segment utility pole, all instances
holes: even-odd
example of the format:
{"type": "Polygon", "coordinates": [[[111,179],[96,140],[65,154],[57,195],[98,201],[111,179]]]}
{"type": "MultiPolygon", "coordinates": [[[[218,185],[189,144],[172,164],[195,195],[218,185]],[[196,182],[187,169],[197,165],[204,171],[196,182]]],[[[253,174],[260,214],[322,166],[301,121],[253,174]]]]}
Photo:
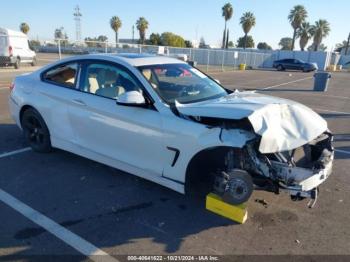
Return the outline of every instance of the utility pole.
{"type": "Polygon", "coordinates": [[[349,34],[346,47],[345,51],[345,55],[347,55],[349,47],[350,39],[350,32],[349,34]]]}
{"type": "Polygon", "coordinates": [[[76,27],[76,40],[79,44],[81,40],[81,18],[82,14],[81,14],[79,6],[76,6],[74,10],[75,11],[73,15],[74,15],[74,19],[76,24],[75,23],[76,27]]]}

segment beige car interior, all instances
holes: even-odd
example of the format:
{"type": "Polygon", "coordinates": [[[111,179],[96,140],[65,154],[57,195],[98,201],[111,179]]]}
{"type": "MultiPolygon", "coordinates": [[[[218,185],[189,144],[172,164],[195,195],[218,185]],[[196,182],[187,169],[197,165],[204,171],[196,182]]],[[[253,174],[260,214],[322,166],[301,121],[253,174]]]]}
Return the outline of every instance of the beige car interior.
{"type": "Polygon", "coordinates": [[[71,86],[73,87],[74,86],[76,70],[69,67],[65,68],[61,71],[61,72],[54,75],[50,78],[50,80],[55,82],[71,86]]]}
{"type": "Polygon", "coordinates": [[[124,93],[125,93],[125,88],[122,86],[118,86],[116,85],[119,75],[118,73],[112,70],[107,69],[101,69],[96,73],[97,72],[90,73],[89,71],[88,80],[88,91],[95,94],[106,97],[112,98],[116,98],[120,95],[124,93]]]}
{"type": "Polygon", "coordinates": [[[151,69],[144,69],[143,68],[142,73],[144,76],[149,82],[152,86],[152,87],[156,89],[157,88],[157,84],[155,84],[155,82],[153,78],[153,75],[151,69]]]}

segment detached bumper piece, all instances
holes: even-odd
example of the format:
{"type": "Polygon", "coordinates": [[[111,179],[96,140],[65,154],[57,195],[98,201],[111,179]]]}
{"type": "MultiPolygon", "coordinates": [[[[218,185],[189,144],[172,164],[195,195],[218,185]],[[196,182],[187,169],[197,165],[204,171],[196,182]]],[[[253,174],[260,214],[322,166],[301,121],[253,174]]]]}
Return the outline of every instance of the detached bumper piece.
{"type": "Polygon", "coordinates": [[[246,203],[244,203],[239,205],[235,205],[229,204],[223,201],[221,197],[215,194],[211,193],[207,195],[206,200],[206,209],[214,213],[222,216],[232,220],[238,223],[243,224],[247,220],[248,214],[247,210],[246,203]]]}

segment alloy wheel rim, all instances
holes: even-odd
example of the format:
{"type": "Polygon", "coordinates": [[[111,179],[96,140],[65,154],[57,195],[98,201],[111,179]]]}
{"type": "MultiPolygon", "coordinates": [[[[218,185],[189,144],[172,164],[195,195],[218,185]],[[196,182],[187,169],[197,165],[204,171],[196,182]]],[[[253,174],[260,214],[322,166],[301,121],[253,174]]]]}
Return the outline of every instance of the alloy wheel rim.
{"type": "Polygon", "coordinates": [[[29,117],[26,121],[25,126],[28,132],[28,138],[30,142],[31,143],[36,144],[38,145],[43,143],[44,141],[44,134],[43,129],[40,123],[37,118],[33,117],[29,117]]]}

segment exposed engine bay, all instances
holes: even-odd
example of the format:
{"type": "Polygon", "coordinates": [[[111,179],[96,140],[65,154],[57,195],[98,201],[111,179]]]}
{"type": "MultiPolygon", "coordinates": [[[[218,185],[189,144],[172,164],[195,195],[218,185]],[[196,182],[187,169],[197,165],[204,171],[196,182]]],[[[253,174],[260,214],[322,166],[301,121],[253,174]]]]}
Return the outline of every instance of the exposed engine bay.
{"type": "Polygon", "coordinates": [[[334,157],[334,151],[332,145],[333,136],[328,130],[309,142],[296,148],[289,150],[271,153],[261,153],[259,150],[261,140],[261,136],[255,133],[250,122],[247,118],[236,120],[221,119],[209,117],[197,117],[182,115],[181,117],[204,124],[209,128],[220,128],[220,133],[219,137],[222,142],[228,141],[234,137],[240,140],[239,135],[244,135],[246,140],[241,143],[237,143],[237,147],[232,147],[227,153],[225,157],[225,166],[215,173],[214,192],[223,197],[224,200],[232,204],[239,204],[247,201],[253,190],[264,190],[278,194],[282,191],[289,193],[292,200],[301,200],[305,198],[311,198],[307,206],[312,207],[315,205],[319,191],[318,186],[328,178],[332,170],[332,164],[334,157]]]}
{"type": "MultiPolygon", "coordinates": [[[[327,179],[331,173],[334,154],[331,143],[333,136],[327,131],[311,142],[293,150],[268,154],[261,154],[256,149],[258,145],[257,141],[253,140],[248,143],[241,149],[233,149],[228,152],[225,161],[227,170],[223,171],[216,175],[216,180],[214,186],[214,191],[225,197],[227,191],[232,191],[232,178],[239,172],[246,172],[251,176],[255,189],[261,189],[272,192],[277,194],[281,191],[285,191],[291,195],[292,200],[301,200],[305,198],[310,198],[309,207],[313,207],[316,202],[318,194],[318,186],[327,179]]],[[[238,203],[227,195],[226,201],[236,204],[238,203]]],[[[238,187],[236,190],[243,190],[238,187]]],[[[247,188],[244,190],[249,191],[247,188]]]]}

